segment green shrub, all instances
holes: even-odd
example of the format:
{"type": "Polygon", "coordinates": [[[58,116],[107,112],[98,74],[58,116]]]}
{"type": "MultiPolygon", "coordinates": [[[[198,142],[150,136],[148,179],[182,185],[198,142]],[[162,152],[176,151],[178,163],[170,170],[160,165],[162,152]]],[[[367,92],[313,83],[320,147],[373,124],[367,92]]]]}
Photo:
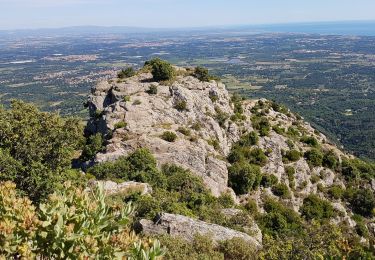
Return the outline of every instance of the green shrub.
{"type": "Polygon", "coordinates": [[[273,130],[278,134],[281,135],[285,133],[285,129],[280,127],[281,126],[275,125],[277,126],[273,126],[272,129],[273,130]]]}
{"type": "Polygon", "coordinates": [[[312,184],[314,184],[320,181],[320,177],[317,175],[312,175],[310,180],[312,184]]]}
{"type": "Polygon", "coordinates": [[[260,148],[241,147],[237,145],[233,146],[227,158],[230,163],[240,162],[241,161],[245,161],[252,164],[258,164],[256,165],[262,166],[266,165],[266,164],[268,160],[262,149],[260,148]]]}
{"type": "Polygon", "coordinates": [[[115,161],[98,164],[88,169],[87,173],[94,176],[98,179],[119,179],[123,181],[131,180],[136,181],[143,182],[147,182],[151,184],[159,183],[163,183],[162,178],[156,167],[156,161],[152,154],[146,149],[142,148],[135,151],[129,155],[125,157],[121,157],[115,161]]]}
{"type": "Polygon", "coordinates": [[[218,198],[218,203],[224,208],[231,208],[235,206],[235,203],[231,194],[227,193],[222,193],[218,198]]]}
{"type": "Polygon", "coordinates": [[[251,118],[252,124],[253,122],[253,127],[259,131],[259,135],[262,136],[268,136],[269,133],[271,129],[271,126],[268,119],[266,117],[262,117],[254,116],[251,118]]]}
{"type": "Polygon", "coordinates": [[[186,136],[190,136],[191,134],[191,133],[190,129],[184,127],[180,127],[176,130],[186,136]]]}
{"type": "Polygon", "coordinates": [[[337,169],[338,159],[337,157],[333,151],[329,151],[324,154],[322,165],[325,167],[329,168],[333,170],[337,169]]]}
{"type": "Polygon", "coordinates": [[[155,58],[150,61],[146,64],[151,66],[151,72],[155,81],[165,81],[173,79],[174,75],[175,75],[175,71],[172,65],[169,63],[158,58],[155,58]]]}
{"type": "Polygon", "coordinates": [[[133,77],[136,73],[132,67],[127,67],[129,68],[123,69],[119,72],[117,76],[121,79],[126,78],[133,77]]]}
{"type": "Polygon", "coordinates": [[[265,174],[262,176],[261,185],[262,186],[267,188],[272,186],[278,183],[278,179],[275,175],[271,174],[265,174]]]}
{"type": "Polygon", "coordinates": [[[283,204],[267,197],[264,203],[264,209],[267,212],[259,217],[259,222],[263,234],[266,234],[274,236],[288,233],[293,232],[297,233],[301,232],[302,226],[302,221],[299,215],[292,209],[285,207],[283,204]]]}
{"type": "Polygon", "coordinates": [[[82,149],[85,142],[83,135],[83,128],[80,120],[73,118],[62,118],[57,114],[41,112],[33,105],[18,101],[12,100],[10,109],[6,109],[0,108],[0,149],[6,158],[0,159],[0,181],[14,181],[19,189],[24,192],[35,202],[45,198],[64,182],[66,181],[68,176],[64,173],[69,170],[71,166],[72,159],[76,157],[78,150],[82,149]]]}
{"type": "Polygon", "coordinates": [[[334,210],[331,204],[327,201],[320,198],[316,195],[311,194],[313,195],[310,195],[304,199],[303,204],[301,208],[301,214],[308,220],[316,219],[317,220],[329,219],[335,215],[334,210]]]}
{"type": "Polygon", "coordinates": [[[301,137],[300,141],[314,147],[318,147],[319,144],[316,138],[312,136],[305,136],[301,137]]]}
{"type": "Polygon", "coordinates": [[[253,131],[249,133],[242,136],[241,137],[239,141],[237,143],[241,146],[248,146],[257,145],[259,140],[259,138],[256,132],[253,131]]]}
{"type": "Polygon", "coordinates": [[[80,158],[81,161],[87,161],[92,159],[96,154],[100,152],[104,149],[104,144],[103,146],[104,141],[102,135],[99,133],[97,133],[97,134],[89,136],[86,140],[86,143],[84,147],[81,155],[80,158]]]}
{"type": "Polygon", "coordinates": [[[124,102],[130,102],[130,96],[124,96],[123,99],[124,102]]]}
{"type": "Polygon", "coordinates": [[[330,187],[327,192],[328,192],[328,195],[332,198],[337,199],[341,199],[343,197],[344,191],[342,187],[338,185],[334,185],[330,187]]]}
{"type": "Polygon", "coordinates": [[[304,156],[309,164],[310,165],[314,167],[321,166],[322,166],[323,159],[323,155],[321,151],[317,149],[312,149],[306,152],[305,152],[304,156]]]}
{"type": "Polygon", "coordinates": [[[191,127],[192,129],[196,131],[200,131],[202,128],[202,124],[199,122],[195,122],[191,127]]]}
{"type": "Polygon", "coordinates": [[[288,128],[287,135],[288,135],[292,137],[296,137],[300,136],[300,132],[294,127],[292,126],[288,128]]]}
{"type": "Polygon", "coordinates": [[[213,139],[213,138],[209,140],[208,139],[207,143],[212,146],[213,146],[215,150],[219,150],[220,148],[220,144],[218,140],[219,139],[213,139]]]}
{"type": "Polygon", "coordinates": [[[0,254],[4,258],[11,259],[16,256],[23,259],[113,259],[117,257],[130,257],[138,260],[143,255],[143,259],[158,259],[164,254],[157,240],[148,245],[148,241],[143,241],[129,231],[132,208],[128,205],[121,207],[111,207],[106,204],[106,199],[103,187],[99,186],[92,194],[73,187],[67,182],[63,192],[55,192],[46,203],[41,204],[37,210],[27,198],[20,198],[17,194],[14,184],[8,182],[0,184],[0,217],[3,227],[6,232],[2,232],[0,254]],[[156,258],[151,258],[152,254],[156,258]]]}
{"type": "Polygon", "coordinates": [[[158,91],[158,87],[155,85],[151,85],[147,91],[146,92],[151,95],[156,95],[158,91]]]}
{"type": "Polygon", "coordinates": [[[261,148],[252,148],[248,154],[246,151],[245,156],[248,160],[250,163],[259,165],[260,166],[265,166],[268,160],[266,156],[261,148]]]}
{"type": "Polygon", "coordinates": [[[371,217],[374,215],[375,201],[375,196],[373,192],[369,189],[363,188],[359,189],[356,189],[352,191],[348,189],[346,196],[349,202],[354,213],[358,214],[365,217],[371,217]]]}
{"type": "Polygon", "coordinates": [[[286,198],[290,197],[290,193],[288,188],[285,184],[281,183],[272,186],[272,191],[275,195],[280,197],[282,198],[286,198]]]}
{"type": "Polygon", "coordinates": [[[222,111],[219,107],[215,107],[215,111],[216,113],[215,118],[218,123],[221,127],[224,127],[227,120],[228,120],[229,116],[228,114],[222,111]]]}
{"type": "Polygon", "coordinates": [[[242,100],[243,102],[243,97],[242,97],[238,94],[236,93],[232,95],[231,100],[231,101],[234,105],[234,113],[240,115],[242,115],[244,111],[243,109],[242,100]]]}
{"type": "Polygon", "coordinates": [[[210,81],[210,77],[209,74],[208,69],[201,67],[196,67],[194,71],[194,77],[195,77],[201,81],[206,82],[210,81]]]}
{"type": "Polygon", "coordinates": [[[142,102],[138,99],[136,99],[135,101],[134,99],[133,105],[140,105],[141,103],[142,102]]]}
{"type": "Polygon", "coordinates": [[[288,177],[289,185],[290,188],[293,189],[295,188],[295,168],[291,166],[286,166],[285,169],[285,171],[288,177]]]}
{"type": "Polygon", "coordinates": [[[181,112],[187,110],[187,102],[184,100],[180,100],[176,102],[174,106],[174,108],[181,112]]]}
{"type": "Polygon", "coordinates": [[[224,255],[224,259],[231,260],[245,260],[256,259],[257,252],[256,248],[244,240],[240,238],[232,238],[232,239],[225,241],[221,242],[219,246],[220,250],[224,255]]]}
{"type": "Polygon", "coordinates": [[[242,162],[238,162],[229,167],[228,170],[229,177],[228,184],[238,195],[245,194],[252,190],[257,188],[259,186],[261,179],[261,174],[259,166],[252,165],[248,163],[242,162]]]}
{"type": "Polygon", "coordinates": [[[127,125],[127,123],[123,121],[121,121],[119,122],[114,125],[114,129],[116,129],[125,128],[127,125]]]}
{"type": "Polygon", "coordinates": [[[295,162],[299,160],[301,156],[301,153],[297,150],[294,149],[290,150],[285,153],[285,157],[288,161],[295,162]]]}
{"type": "Polygon", "coordinates": [[[177,139],[177,135],[173,132],[167,131],[165,131],[161,136],[162,139],[168,142],[173,142],[177,139]]]}

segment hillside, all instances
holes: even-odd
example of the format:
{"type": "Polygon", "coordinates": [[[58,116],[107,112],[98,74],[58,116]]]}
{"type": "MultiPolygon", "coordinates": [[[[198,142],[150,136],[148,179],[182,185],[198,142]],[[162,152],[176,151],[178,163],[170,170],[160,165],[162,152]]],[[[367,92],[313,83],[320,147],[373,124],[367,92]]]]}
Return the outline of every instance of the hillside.
{"type": "Polygon", "coordinates": [[[42,112],[34,105],[14,100],[9,108],[0,108],[0,259],[55,259],[253,259],[374,259],[375,216],[375,166],[343,152],[301,118],[277,103],[263,99],[246,100],[236,95],[229,95],[224,84],[202,67],[190,68],[176,67],[161,59],[152,59],[137,71],[129,67],[121,70],[116,78],[100,82],[93,88],[86,104],[91,116],[85,128],[78,118],[63,118],[59,114],[42,112]]]}
{"type": "MultiPolygon", "coordinates": [[[[288,255],[313,257],[333,255],[355,259],[360,256],[373,257],[375,229],[374,216],[375,167],[341,151],[322,134],[313,128],[299,116],[292,113],[286,108],[268,100],[244,100],[238,96],[230,96],[222,82],[213,80],[201,71],[174,67],[176,76],[173,80],[157,81],[151,72],[152,68],[148,65],[134,75],[101,82],[93,88],[87,104],[91,117],[86,128],[87,134],[104,136],[105,146],[93,159],[85,164],[89,173],[104,180],[149,182],[158,191],[150,194],[154,200],[136,197],[136,203],[145,211],[138,215],[140,229],[145,234],[154,235],[169,234],[174,237],[182,237],[195,240],[189,230],[204,235],[220,232],[228,234],[236,229],[239,233],[233,237],[245,237],[258,250],[264,245],[259,255],[271,260],[279,254],[288,255]],[[163,177],[170,178],[175,174],[181,178],[180,172],[187,170],[192,174],[189,178],[202,180],[205,188],[195,189],[193,184],[180,183],[181,187],[167,188],[160,186],[145,168],[138,175],[126,176],[117,173],[130,168],[128,164],[133,155],[138,153],[138,158],[155,157],[156,168],[161,169],[163,177]],[[194,192],[186,198],[179,195],[174,198],[158,192],[184,192],[184,185],[193,185],[194,192]],[[198,194],[212,194],[220,202],[219,206],[205,197],[197,199],[198,194]],[[168,204],[146,209],[141,205],[147,202],[156,204],[165,199],[168,204]],[[206,227],[210,222],[232,229],[223,231],[206,227]],[[284,239],[289,239],[291,248],[283,248],[284,239]],[[315,248],[311,245],[323,242],[328,243],[315,248]],[[180,170],[170,170],[171,165],[177,165],[180,170]],[[115,169],[115,173],[106,169],[115,169]],[[220,203],[224,200],[233,202],[220,203]],[[201,223],[193,219],[205,221],[201,223]]],[[[173,243],[164,237],[166,244],[173,243]]],[[[173,249],[168,257],[172,257],[173,249]]]]}

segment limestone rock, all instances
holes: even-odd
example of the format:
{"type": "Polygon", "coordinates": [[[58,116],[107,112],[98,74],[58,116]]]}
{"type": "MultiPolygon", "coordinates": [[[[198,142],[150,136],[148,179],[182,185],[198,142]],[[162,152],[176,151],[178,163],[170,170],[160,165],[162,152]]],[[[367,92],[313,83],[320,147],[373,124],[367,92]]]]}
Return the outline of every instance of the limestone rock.
{"type": "Polygon", "coordinates": [[[136,192],[142,194],[140,195],[151,194],[152,192],[152,188],[149,184],[130,181],[128,182],[118,183],[111,181],[91,181],[89,184],[89,188],[97,186],[99,183],[103,185],[104,190],[108,195],[119,194],[128,194],[136,192]]]}
{"type": "Polygon", "coordinates": [[[231,239],[237,237],[245,240],[256,248],[261,248],[262,238],[261,233],[254,236],[250,236],[244,233],[240,232],[214,224],[207,223],[202,221],[179,215],[162,213],[153,221],[142,219],[137,225],[137,230],[148,235],[155,235],[168,234],[172,236],[180,236],[188,240],[192,240],[196,234],[212,236],[213,241],[217,242],[231,239]]]}

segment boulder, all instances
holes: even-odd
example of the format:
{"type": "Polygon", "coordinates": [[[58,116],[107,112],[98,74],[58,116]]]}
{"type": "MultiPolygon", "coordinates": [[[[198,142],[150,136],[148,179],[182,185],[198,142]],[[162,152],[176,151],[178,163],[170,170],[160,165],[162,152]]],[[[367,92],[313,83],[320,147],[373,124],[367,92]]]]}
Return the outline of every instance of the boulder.
{"type": "MultiPolygon", "coordinates": [[[[218,225],[196,220],[185,216],[163,213],[157,216],[154,221],[143,219],[138,222],[136,226],[136,230],[147,235],[157,235],[168,234],[172,236],[177,236],[182,237],[190,241],[193,240],[196,234],[205,235],[210,235],[214,242],[229,240],[233,238],[241,238],[256,248],[261,248],[262,240],[262,236],[260,232],[253,236],[218,225]]],[[[255,223],[254,226],[258,227],[255,223]]]]}

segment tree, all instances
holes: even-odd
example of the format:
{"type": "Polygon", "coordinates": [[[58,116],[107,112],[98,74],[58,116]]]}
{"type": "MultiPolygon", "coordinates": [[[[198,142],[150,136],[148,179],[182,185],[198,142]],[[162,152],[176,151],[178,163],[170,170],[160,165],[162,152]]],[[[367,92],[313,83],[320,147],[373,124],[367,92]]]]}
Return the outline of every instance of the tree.
{"type": "MultiPolygon", "coordinates": [[[[84,141],[83,134],[83,128],[78,119],[72,118],[62,118],[57,114],[41,112],[33,105],[14,100],[11,104],[11,108],[7,110],[0,107],[0,149],[3,156],[0,160],[0,181],[14,181],[17,185],[17,187],[27,193],[33,201],[37,201],[45,197],[68,178],[67,170],[70,168],[72,159],[76,156],[75,154],[82,146],[84,141]]],[[[74,178],[79,177],[76,174],[74,178]]]]}
{"type": "Polygon", "coordinates": [[[174,77],[175,73],[175,71],[171,64],[166,61],[162,60],[158,58],[154,58],[145,64],[147,67],[147,65],[151,66],[151,72],[155,81],[163,81],[170,80],[174,77]]]}
{"type": "Polygon", "coordinates": [[[237,162],[227,169],[229,173],[229,178],[228,183],[238,195],[245,194],[254,189],[260,184],[262,178],[261,173],[259,166],[254,165],[244,162],[237,162]]]}

